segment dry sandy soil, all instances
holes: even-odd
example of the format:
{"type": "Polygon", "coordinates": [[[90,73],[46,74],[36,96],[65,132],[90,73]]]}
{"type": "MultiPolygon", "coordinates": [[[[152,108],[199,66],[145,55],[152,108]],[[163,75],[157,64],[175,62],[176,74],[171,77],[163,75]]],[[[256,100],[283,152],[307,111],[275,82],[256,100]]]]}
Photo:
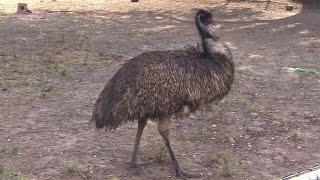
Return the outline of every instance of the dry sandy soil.
{"type": "Polygon", "coordinates": [[[26,0],[33,14],[14,14],[17,1],[0,0],[0,153],[0,179],[114,179],[144,180],[176,179],[173,167],[163,149],[163,144],[155,123],[149,122],[142,137],[140,158],[149,162],[141,169],[131,169],[127,164],[131,156],[137,125],[133,123],[126,124],[112,132],[98,131],[89,122],[94,102],[105,84],[123,63],[132,57],[146,51],[183,48],[187,44],[196,44],[199,40],[195,27],[193,18],[198,8],[207,8],[212,12],[217,23],[216,32],[232,49],[236,66],[236,81],[230,94],[219,104],[204,112],[199,112],[183,119],[174,119],[171,129],[171,138],[173,147],[184,166],[188,169],[203,173],[202,179],[278,179],[286,175],[315,165],[320,163],[320,76],[288,71],[288,67],[299,67],[320,70],[320,13],[313,10],[301,11],[301,4],[294,4],[295,9],[290,12],[285,10],[288,1],[256,2],[234,2],[197,0],[142,0],[138,3],[132,3],[128,0],[91,1],[61,0],[26,0]]]}

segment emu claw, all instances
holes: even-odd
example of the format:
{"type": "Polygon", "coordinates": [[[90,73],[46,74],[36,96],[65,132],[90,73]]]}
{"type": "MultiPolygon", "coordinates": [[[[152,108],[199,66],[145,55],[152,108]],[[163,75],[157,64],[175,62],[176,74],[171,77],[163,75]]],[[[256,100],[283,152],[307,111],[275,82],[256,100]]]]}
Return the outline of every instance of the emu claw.
{"type": "Polygon", "coordinates": [[[176,174],[178,177],[187,178],[198,178],[202,176],[198,173],[195,173],[189,172],[183,169],[184,168],[180,168],[176,170],[176,174]]]}
{"type": "Polygon", "coordinates": [[[143,168],[146,163],[147,165],[147,162],[127,162],[130,166],[130,167],[135,168],[143,169],[141,168],[143,168]]]}

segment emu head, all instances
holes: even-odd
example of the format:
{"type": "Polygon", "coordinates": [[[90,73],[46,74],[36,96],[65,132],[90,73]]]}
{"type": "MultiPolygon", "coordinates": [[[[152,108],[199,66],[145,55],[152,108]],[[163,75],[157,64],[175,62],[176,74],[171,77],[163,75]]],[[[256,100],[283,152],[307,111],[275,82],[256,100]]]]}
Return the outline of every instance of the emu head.
{"type": "Polygon", "coordinates": [[[208,27],[212,24],[215,24],[215,20],[214,22],[212,15],[209,11],[201,9],[202,10],[199,10],[195,18],[196,25],[199,32],[201,36],[201,37],[206,38],[210,38],[214,37],[214,35],[213,30],[208,27]]]}

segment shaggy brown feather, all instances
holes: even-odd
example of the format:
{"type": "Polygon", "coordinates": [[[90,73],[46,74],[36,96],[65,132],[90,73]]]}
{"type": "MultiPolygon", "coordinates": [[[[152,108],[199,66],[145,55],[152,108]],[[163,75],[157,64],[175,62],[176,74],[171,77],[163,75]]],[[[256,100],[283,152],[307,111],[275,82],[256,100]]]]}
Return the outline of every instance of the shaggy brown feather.
{"type": "Polygon", "coordinates": [[[229,91],[233,82],[234,76],[234,65],[230,49],[215,36],[211,32],[207,27],[204,29],[201,24],[197,24],[198,29],[202,40],[202,49],[190,46],[182,50],[145,52],[129,60],[119,70],[106,85],[95,104],[92,119],[96,124],[97,128],[115,129],[120,125],[129,121],[144,119],[159,120],[166,116],[178,113],[187,106],[192,113],[204,105],[221,100],[229,91]]]}

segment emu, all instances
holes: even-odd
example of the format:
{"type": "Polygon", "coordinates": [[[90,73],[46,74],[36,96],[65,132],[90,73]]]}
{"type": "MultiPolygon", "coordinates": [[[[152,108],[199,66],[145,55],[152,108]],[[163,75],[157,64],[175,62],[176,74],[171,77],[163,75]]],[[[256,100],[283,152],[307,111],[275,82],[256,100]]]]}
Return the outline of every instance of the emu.
{"type": "Polygon", "coordinates": [[[197,13],[195,17],[196,26],[202,42],[200,48],[191,47],[183,49],[170,51],[155,51],[143,53],[127,61],[109,81],[103,89],[94,106],[92,118],[97,128],[104,128],[108,130],[115,129],[125,122],[132,121],[138,121],[138,125],[132,158],[130,163],[132,167],[140,167],[137,159],[137,155],[141,137],[144,129],[149,119],[158,123],[158,130],[164,141],[172,161],[174,165],[177,176],[191,178],[200,176],[199,174],[186,171],[180,164],[171,147],[169,139],[169,129],[172,115],[183,113],[185,115],[198,110],[206,105],[219,101],[230,91],[234,78],[234,65],[230,49],[222,42],[218,38],[213,31],[213,24],[215,23],[210,12],[201,9],[197,13]]]}

